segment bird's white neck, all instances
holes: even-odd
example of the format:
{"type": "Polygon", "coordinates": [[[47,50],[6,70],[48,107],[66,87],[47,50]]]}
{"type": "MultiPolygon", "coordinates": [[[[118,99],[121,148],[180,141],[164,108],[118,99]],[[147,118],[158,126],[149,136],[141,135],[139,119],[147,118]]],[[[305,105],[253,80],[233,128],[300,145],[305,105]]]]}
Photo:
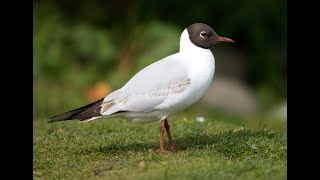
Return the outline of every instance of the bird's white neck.
{"type": "Polygon", "coordinates": [[[209,49],[205,49],[197,46],[192,43],[189,37],[189,35],[187,29],[185,29],[181,35],[180,40],[180,52],[185,53],[183,52],[194,53],[202,53],[206,54],[208,53],[212,54],[211,50],[209,49]]]}
{"type": "Polygon", "coordinates": [[[208,63],[213,65],[213,69],[215,62],[214,57],[210,49],[205,49],[197,46],[193,44],[189,38],[189,35],[187,29],[185,29],[181,35],[180,42],[180,53],[186,58],[183,60],[187,60],[191,61],[188,63],[193,65],[191,66],[206,66],[209,64],[208,63]]]}

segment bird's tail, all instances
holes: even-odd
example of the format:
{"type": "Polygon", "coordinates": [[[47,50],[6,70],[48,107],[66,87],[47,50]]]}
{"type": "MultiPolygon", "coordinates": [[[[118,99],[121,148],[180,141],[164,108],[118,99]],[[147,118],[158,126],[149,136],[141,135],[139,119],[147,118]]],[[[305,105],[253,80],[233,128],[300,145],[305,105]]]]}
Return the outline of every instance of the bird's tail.
{"type": "Polygon", "coordinates": [[[80,120],[82,121],[87,120],[92,118],[96,118],[102,116],[100,112],[102,103],[104,98],[84,106],[67,112],[57,115],[49,119],[48,123],[56,122],[60,121],[73,120],[80,120]]]}

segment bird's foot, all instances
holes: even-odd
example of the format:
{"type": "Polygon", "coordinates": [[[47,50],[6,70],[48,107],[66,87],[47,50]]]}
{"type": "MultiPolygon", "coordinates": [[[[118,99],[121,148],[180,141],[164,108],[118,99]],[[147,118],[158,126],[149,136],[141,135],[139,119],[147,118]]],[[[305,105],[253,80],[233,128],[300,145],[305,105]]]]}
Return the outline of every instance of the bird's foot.
{"type": "Polygon", "coordinates": [[[159,149],[158,151],[158,155],[161,157],[164,157],[164,151],[159,149]]]}
{"type": "Polygon", "coordinates": [[[169,146],[169,151],[176,152],[178,152],[186,150],[186,148],[177,148],[173,146],[169,146]]]}
{"type": "MultiPolygon", "coordinates": [[[[186,150],[186,148],[177,148],[173,146],[170,146],[168,149],[169,151],[174,152],[180,152],[186,150]]],[[[166,156],[165,155],[164,150],[160,150],[160,149],[157,151],[159,156],[162,157],[166,156]]]]}
{"type": "Polygon", "coordinates": [[[160,157],[164,157],[164,153],[163,152],[159,152],[158,154],[160,157]]]}

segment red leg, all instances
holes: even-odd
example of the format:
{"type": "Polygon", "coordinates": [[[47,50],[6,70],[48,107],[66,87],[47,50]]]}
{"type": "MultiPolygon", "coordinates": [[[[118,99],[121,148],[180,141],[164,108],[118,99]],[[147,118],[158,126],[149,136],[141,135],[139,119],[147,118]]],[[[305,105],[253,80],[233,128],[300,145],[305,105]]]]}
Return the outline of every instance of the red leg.
{"type": "Polygon", "coordinates": [[[170,131],[170,127],[168,123],[167,119],[164,120],[164,125],[167,133],[168,139],[169,150],[172,151],[177,151],[177,150],[173,145],[170,131]]]}
{"type": "Polygon", "coordinates": [[[161,120],[160,127],[160,142],[159,155],[162,156],[164,155],[164,132],[165,124],[165,120],[161,120]]]}

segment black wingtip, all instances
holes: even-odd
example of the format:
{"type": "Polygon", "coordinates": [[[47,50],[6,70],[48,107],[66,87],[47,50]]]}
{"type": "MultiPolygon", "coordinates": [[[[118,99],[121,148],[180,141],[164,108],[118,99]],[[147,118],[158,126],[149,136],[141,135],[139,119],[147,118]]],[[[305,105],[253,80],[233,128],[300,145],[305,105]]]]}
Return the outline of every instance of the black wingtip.
{"type": "Polygon", "coordinates": [[[70,118],[70,114],[69,113],[71,112],[66,112],[68,113],[62,113],[64,114],[57,115],[51,118],[47,121],[47,123],[51,123],[60,121],[73,120],[71,119],[67,119],[70,118]]]}
{"type": "Polygon", "coordinates": [[[76,109],[60,114],[53,117],[48,120],[47,123],[51,123],[55,122],[71,120],[83,120],[88,119],[92,117],[99,116],[101,116],[100,112],[101,106],[102,103],[104,98],[76,109]]]}
{"type": "Polygon", "coordinates": [[[59,121],[59,120],[54,119],[54,117],[50,118],[47,122],[47,123],[51,123],[59,121]]]}

